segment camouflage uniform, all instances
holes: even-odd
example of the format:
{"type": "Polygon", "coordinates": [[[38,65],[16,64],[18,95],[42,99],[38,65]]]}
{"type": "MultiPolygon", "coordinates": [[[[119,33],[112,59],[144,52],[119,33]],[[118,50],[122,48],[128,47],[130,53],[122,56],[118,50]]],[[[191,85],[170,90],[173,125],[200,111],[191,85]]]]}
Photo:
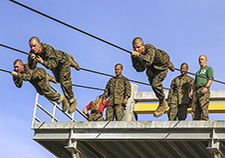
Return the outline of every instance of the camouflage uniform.
{"type": "MultiPolygon", "coordinates": [[[[107,107],[108,103],[107,99],[105,102],[105,105],[103,105],[102,100],[99,106],[99,110],[95,111],[91,111],[91,113],[89,117],[88,116],[88,121],[104,121],[103,114],[104,109],[107,107]]],[[[93,101],[92,101],[85,107],[87,110],[87,111],[91,109],[91,106],[93,101]]]]}
{"type": "Polygon", "coordinates": [[[117,121],[122,121],[124,115],[124,111],[125,105],[122,104],[124,99],[128,99],[131,95],[131,87],[130,83],[126,77],[122,76],[123,77],[114,77],[109,80],[105,89],[102,99],[103,100],[107,99],[109,97],[108,101],[108,105],[106,113],[106,121],[113,121],[114,119],[114,114],[115,116],[117,121]]]}
{"type": "Polygon", "coordinates": [[[168,116],[169,120],[173,121],[174,119],[175,121],[178,116],[178,120],[185,120],[187,116],[187,110],[188,104],[191,104],[191,100],[188,95],[189,95],[190,92],[194,82],[194,79],[191,77],[187,75],[185,76],[180,76],[182,75],[178,76],[172,80],[167,101],[170,102],[170,107],[168,112],[168,116]]]}
{"type": "Polygon", "coordinates": [[[200,119],[204,120],[208,120],[209,116],[208,112],[209,100],[210,96],[210,92],[209,88],[206,94],[202,94],[202,91],[204,87],[200,87],[202,88],[196,88],[196,89],[193,94],[192,107],[192,114],[193,120],[200,120],[200,119]]]}
{"type": "Polygon", "coordinates": [[[50,75],[42,68],[40,68],[38,67],[32,70],[31,71],[26,63],[24,66],[24,72],[22,73],[18,73],[18,75],[13,77],[14,82],[18,88],[21,88],[22,86],[23,81],[21,80],[28,81],[35,87],[35,88],[40,95],[44,95],[46,98],[50,100],[58,103],[59,104],[62,102],[63,98],[63,97],[61,94],[53,92],[50,85],[48,80],[47,79],[47,75],[50,75]]]}
{"type": "Polygon", "coordinates": [[[163,100],[165,97],[163,90],[163,86],[162,83],[166,76],[167,76],[170,59],[169,55],[164,51],[159,49],[156,49],[153,45],[147,44],[145,46],[145,54],[139,54],[139,57],[132,57],[132,60],[133,66],[136,70],[138,72],[143,72],[147,67],[146,74],[151,85],[153,90],[154,91],[156,96],[159,100],[163,100]]]}
{"type": "MultiPolygon", "coordinates": [[[[61,83],[61,87],[65,96],[69,102],[69,103],[73,103],[75,101],[74,94],[72,88],[71,72],[70,67],[70,63],[69,56],[68,54],[64,52],[59,50],[55,50],[52,46],[42,43],[41,44],[42,54],[41,52],[40,56],[43,60],[43,66],[44,66],[52,71],[57,81],[57,82],[61,83]]],[[[30,68],[31,69],[32,69],[36,68],[37,64],[37,61],[30,58],[30,56],[28,58],[28,64],[30,68]]],[[[30,54],[33,52],[31,50],[30,54]]]]}

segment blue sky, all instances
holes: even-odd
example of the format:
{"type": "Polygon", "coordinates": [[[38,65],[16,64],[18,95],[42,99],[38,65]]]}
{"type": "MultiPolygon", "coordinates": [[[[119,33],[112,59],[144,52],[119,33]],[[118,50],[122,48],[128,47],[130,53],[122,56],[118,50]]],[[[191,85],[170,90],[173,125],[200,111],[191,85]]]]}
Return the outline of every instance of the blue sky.
{"type": "MultiPolygon", "coordinates": [[[[131,42],[134,37],[142,37],[145,43],[152,44],[157,48],[165,50],[169,55],[176,68],[179,68],[181,63],[185,62],[189,64],[189,71],[194,73],[199,69],[198,58],[202,53],[208,57],[207,64],[214,69],[215,79],[223,81],[225,72],[224,66],[225,38],[225,12],[224,10],[225,2],[221,0],[212,1],[208,0],[201,0],[197,1],[191,0],[164,0],[160,1],[146,0],[133,1],[127,0],[121,1],[117,0],[111,1],[79,1],[69,0],[63,1],[57,0],[51,1],[41,0],[37,1],[21,0],[17,1],[60,20],[117,45],[131,51],[132,47],[131,42]]],[[[62,50],[74,56],[80,67],[114,75],[114,65],[121,62],[124,66],[123,75],[131,79],[147,83],[147,78],[144,72],[139,74],[132,68],[131,59],[129,54],[69,28],[21,7],[9,1],[1,0],[0,3],[0,43],[28,52],[30,49],[27,41],[33,36],[39,37],[42,42],[52,45],[55,49],[62,50]]],[[[51,158],[55,157],[36,142],[32,140],[34,131],[30,129],[36,93],[35,89],[31,86],[29,82],[24,82],[23,87],[19,89],[14,85],[11,75],[4,72],[0,72],[0,94],[1,98],[0,125],[1,146],[0,153],[2,157],[41,158],[51,158]]],[[[72,80],[74,84],[84,85],[104,89],[110,77],[95,74],[84,71],[76,71],[72,68],[72,80]]],[[[22,54],[2,47],[0,47],[0,68],[11,71],[13,68],[13,62],[19,58],[27,63],[27,55],[22,54]]],[[[78,104],[78,108],[81,110],[92,100],[98,95],[102,93],[101,91],[73,87],[78,104]]],[[[163,83],[164,87],[169,87],[172,79],[181,73],[177,71],[173,72],[169,71],[167,77],[163,83]]],[[[167,120],[167,114],[157,119],[150,115],[139,115],[139,119],[148,121],[157,120],[167,120]]],[[[225,120],[225,114],[210,114],[210,120],[225,120]]],[[[214,82],[211,87],[211,90],[223,90],[225,85],[214,82]]],[[[139,91],[153,91],[150,87],[143,85],[139,85],[139,91]]],[[[45,98],[41,97],[44,107],[51,109],[52,105],[47,102],[45,98]]],[[[74,117],[78,121],[85,121],[77,112],[74,117]]],[[[51,84],[62,93],[60,86],[51,84]]],[[[187,120],[192,120],[189,113],[187,120]]],[[[44,117],[43,121],[49,121],[49,119],[44,117]]]]}

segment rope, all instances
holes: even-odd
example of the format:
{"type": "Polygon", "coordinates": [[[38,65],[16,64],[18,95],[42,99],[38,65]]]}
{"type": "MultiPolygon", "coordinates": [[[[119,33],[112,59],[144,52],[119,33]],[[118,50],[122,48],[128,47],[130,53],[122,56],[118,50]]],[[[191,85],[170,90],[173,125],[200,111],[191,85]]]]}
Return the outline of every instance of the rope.
{"type": "Polygon", "coordinates": [[[224,82],[217,80],[209,78],[199,75],[186,71],[184,71],[176,68],[174,69],[182,72],[185,72],[192,75],[204,78],[208,80],[210,80],[223,84],[225,84],[225,82],[224,82]]]}
{"type": "MultiPolygon", "coordinates": [[[[48,15],[34,9],[18,2],[13,0],[8,0],[27,9],[37,13],[52,20],[57,22],[68,27],[78,31],[91,37],[101,41],[112,46],[124,51],[131,54],[131,52],[125,49],[114,44],[100,38],[84,31],[77,28],[66,23],[59,20],[48,15]]],[[[193,74],[191,75],[198,76],[204,78],[205,78],[205,77],[197,75],[187,71],[185,71],[175,68],[175,70],[188,73],[189,74],[193,74]]],[[[225,82],[219,81],[214,79],[206,78],[206,79],[215,81],[216,82],[220,83],[225,84],[225,82]]],[[[164,87],[162,88],[167,89],[169,88],[165,88],[164,87]]]]}
{"type": "Polygon", "coordinates": [[[11,73],[12,72],[2,69],[0,69],[0,71],[7,72],[7,73],[11,73]]]}
{"type": "MultiPolygon", "coordinates": [[[[74,84],[71,85],[74,86],[78,87],[91,89],[104,91],[104,89],[97,88],[86,86],[85,86],[74,84]]],[[[7,73],[11,73],[12,72],[7,70],[1,69],[0,70],[0,71],[7,72],[7,73]]]]}
{"type": "Polygon", "coordinates": [[[52,17],[48,15],[36,10],[25,5],[13,0],[8,0],[23,7],[27,9],[37,13],[52,20],[57,22],[68,27],[78,31],[91,37],[101,41],[112,46],[122,50],[131,54],[131,52],[123,48],[109,42],[98,37],[84,31],[77,28],[66,23],[52,17]]]}
{"type": "MultiPolygon", "coordinates": [[[[81,70],[94,73],[107,76],[111,77],[115,77],[115,76],[103,73],[96,71],[91,70],[83,68],[80,68],[81,70]]],[[[12,47],[1,44],[0,45],[1,46],[2,46],[6,48],[14,50],[28,55],[30,54],[23,51],[13,48],[12,47]]],[[[148,85],[149,87],[150,84],[137,81],[128,79],[130,81],[133,82],[145,85],[148,85]]],[[[162,89],[166,89],[169,90],[169,88],[162,87],[164,88],[162,89]]],[[[123,78],[120,79],[123,79],[128,80],[124,78],[123,78]]]]}

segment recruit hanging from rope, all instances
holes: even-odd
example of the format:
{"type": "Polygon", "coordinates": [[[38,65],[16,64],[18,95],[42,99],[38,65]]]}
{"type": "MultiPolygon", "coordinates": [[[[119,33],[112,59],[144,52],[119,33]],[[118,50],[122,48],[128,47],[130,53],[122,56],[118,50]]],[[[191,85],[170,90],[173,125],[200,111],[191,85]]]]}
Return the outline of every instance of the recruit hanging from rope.
{"type": "MultiPolygon", "coordinates": [[[[86,86],[74,84],[71,85],[74,86],[84,88],[96,90],[99,90],[104,91],[104,89],[97,88],[93,87],[86,86]]],[[[0,70],[0,71],[8,73],[10,73],[12,72],[7,70],[1,69],[0,70]]]]}
{"type": "MultiPolygon", "coordinates": [[[[111,77],[115,77],[115,76],[104,73],[103,73],[96,71],[83,68],[81,68],[79,69],[85,71],[98,74],[111,77]]],[[[0,46],[13,50],[24,54],[29,55],[29,53],[24,52],[24,51],[13,48],[9,46],[3,45],[5,44],[0,44],[0,46]]],[[[130,81],[135,83],[139,83],[140,84],[149,86],[149,84],[147,83],[145,83],[133,80],[127,79],[130,81]]],[[[169,88],[162,87],[165,89],[169,90],[169,88]]]]}
{"type": "MultiPolygon", "coordinates": [[[[63,25],[80,32],[91,37],[96,39],[100,41],[110,45],[126,52],[130,54],[132,53],[130,51],[116,45],[105,40],[93,35],[82,30],[75,27],[64,22],[50,16],[34,9],[25,5],[14,0],[8,0],[27,9],[37,13],[38,14],[50,19],[63,25]]],[[[216,82],[220,83],[225,84],[225,82],[220,81],[213,79],[208,78],[206,79],[213,80],[215,82],[216,82]]],[[[186,73],[196,76],[198,76],[204,78],[203,76],[200,76],[190,72],[186,71],[186,73]]],[[[185,72],[177,68],[174,69],[181,72],[185,72]]],[[[167,89],[169,88],[165,88],[163,89],[167,89]]]]}

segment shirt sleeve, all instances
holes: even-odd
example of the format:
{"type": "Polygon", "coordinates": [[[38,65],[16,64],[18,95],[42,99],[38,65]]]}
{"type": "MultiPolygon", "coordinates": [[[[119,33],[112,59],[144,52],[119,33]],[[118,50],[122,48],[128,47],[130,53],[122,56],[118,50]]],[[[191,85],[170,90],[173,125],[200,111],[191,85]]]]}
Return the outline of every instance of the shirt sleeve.
{"type": "Polygon", "coordinates": [[[106,100],[105,103],[104,108],[107,107],[108,104],[108,100],[106,100]]]}
{"type": "Polygon", "coordinates": [[[139,58],[143,63],[144,66],[147,67],[153,64],[153,63],[155,56],[155,49],[150,46],[146,46],[145,54],[139,54],[139,58]]]}
{"type": "Polygon", "coordinates": [[[89,110],[91,109],[91,107],[92,101],[85,107],[89,110]]]}
{"type": "Polygon", "coordinates": [[[15,82],[16,87],[21,88],[23,83],[22,79],[21,78],[17,76],[13,76],[14,84],[15,82]]]}
{"type": "Polygon", "coordinates": [[[106,100],[108,98],[109,94],[109,90],[111,79],[108,81],[103,94],[102,100],[106,100]]]}
{"type": "Polygon", "coordinates": [[[30,56],[32,54],[31,50],[30,53],[28,57],[28,65],[30,69],[35,69],[37,67],[37,63],[36,59],[31,59],[30,56]]]}
{"type": "Polygon", "coordinates": [[[132,65],[137,72],[143,72],[144,71],[146,67],[142,62],[142,61],[139,60],[138,57],[133,57],[131,56],[132,61],[132,65]]]}
{"type": "Polygon", "coordinates": [[[128,80],[127,78],[125,81],[125,90],[124,99],[126,99],[130,98],[131,94],[131,86],[129,81],[128,80]]]}
{"type": "Polygon", "coordinates": [[[33,70],[25,70],[27,71],[21,74],[22,73],[18,73],[18,75],[17,76],[23,80],[25,81],[29,81],[33,78],[32,77],[33,70]]]}
{"type": "Polygon", "coordinates": [[[170,102],[171,102],[172,97],[174,92],[175,84],[175,79],[173,79],[171,83],[169,92],[167,101],[170,102]]]}
{"type": "MultiPolygon", "coordinates": [[[[195,80],[191,77],[190,78],[189,83],[188,94],[189,94],[193,86],[195,80]]],[[[192,102],[192,98],[191,100],[188,96],[189,100],[189,104],[193,103],[192,102]]]]}
{"type": "Polygon", "coordinates": [[[214,72],[212,68],[210,67],[209,66],[208,73],[208,78],[214,78],[214,72]]]}
{"type": "Polygon", "coordinates": [[[42,51],[45,51],[46,55],[46,59],[44,60],[42,65],[46,67],[46,68],[52,70],[50,69],[56,68],[58,64],[56,51],[55,50],[52,46],[47,45],[44,47],[43,45],[42,49],[45,49],[42,51]]]}

